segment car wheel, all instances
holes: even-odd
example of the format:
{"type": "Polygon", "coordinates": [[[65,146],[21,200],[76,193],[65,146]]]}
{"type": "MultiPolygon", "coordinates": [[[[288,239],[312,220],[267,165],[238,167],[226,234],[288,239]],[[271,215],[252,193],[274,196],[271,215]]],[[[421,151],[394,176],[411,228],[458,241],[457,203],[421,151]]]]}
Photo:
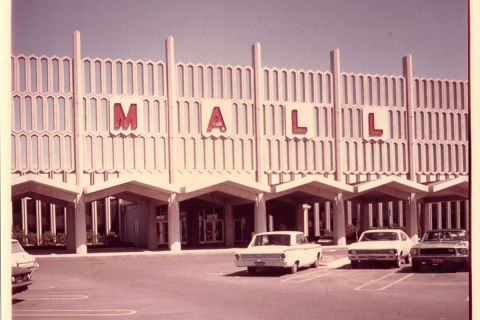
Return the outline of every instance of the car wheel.
{"type": "Polygon", "coordinates": [[[250,275],[254,275],[256,272],[256,268],[254,267],[247,267],[248,274],[250,275]]]}
{"type": "Polygon", "coordinates": [[[353,260],[351,262],[351,268],[354,269],[358,268],[359,266],[359,261],[353,260]]]}
{"type": "Polygon", "coordinates": [[[291,273],[289,274],[295,274],[298,270],[298,262],[295,262],[290,268],[289,272],[291,273]]]}
{"type": "Polygon", "coordinates": [[[422,264],[421,262],[412,260],[412,270],[415,272],[419,272],[421,268],[421,264],[422,264]]]}

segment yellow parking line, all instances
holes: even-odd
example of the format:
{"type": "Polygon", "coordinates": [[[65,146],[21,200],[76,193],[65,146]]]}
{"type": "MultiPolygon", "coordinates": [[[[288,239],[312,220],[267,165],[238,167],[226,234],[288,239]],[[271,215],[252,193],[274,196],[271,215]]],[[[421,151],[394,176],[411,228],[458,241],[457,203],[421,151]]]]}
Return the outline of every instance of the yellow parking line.
{"type": "Polygon", "coordinates": [[[13,311],[13,316],[20,317],[46,317],[44,316],[53,317],[71,317],[86,316],[90,317],[103,316],[126,316],[136,314],[136,310],[122,309],[78,309],[74,310],[68,309],[29,309],[27,310],[23,310],[13,311]]]}
{"type": "Polygon", "coordinates": [[[26,300],[77,300],[86,299],[89,297],[86,295],[43,295],[39,296],[31,295],[24,295],[26,296],[21,296],[21,299],[26,300]]]}

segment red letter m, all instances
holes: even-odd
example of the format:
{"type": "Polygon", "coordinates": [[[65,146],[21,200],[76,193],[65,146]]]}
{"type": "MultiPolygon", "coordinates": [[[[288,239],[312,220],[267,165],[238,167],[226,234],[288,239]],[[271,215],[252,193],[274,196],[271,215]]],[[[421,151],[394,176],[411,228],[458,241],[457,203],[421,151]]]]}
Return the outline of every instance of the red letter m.
{"type": "Polygon", "coordinates": [[[114,129],[117,130],[121,128],[125,130],[130,126],[133,131],[137,128],[137,105],[135,104],[131,104],[128,111],[127,116],[125,116],[124,111],[121,104],[119,103],[115,103],[114,106],[114,129]]]}

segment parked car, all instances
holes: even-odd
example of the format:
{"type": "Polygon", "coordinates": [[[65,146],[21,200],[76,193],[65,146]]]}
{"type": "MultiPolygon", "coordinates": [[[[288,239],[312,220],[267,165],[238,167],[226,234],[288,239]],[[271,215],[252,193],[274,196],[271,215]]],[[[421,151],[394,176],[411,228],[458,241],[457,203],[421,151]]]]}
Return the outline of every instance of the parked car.
{"type": "Polygon", "coordinates": [[[296,273],[299,267],[309,266],[318,267],[322,258],[322,246],[318,244],[308,242],[306,237],[302,232],[294,231],[276,231],[274,232],[265,232],[256,234],[252,239],[248,247],[235,253],[235,265],[238,267],[247,267],[248,274],[255,274],[257,269],[274,268],[281,268],[288,269],[290,273],[296,273]]]}
{"type": "Polygon", "coordinates": [[[357,268],[362,261],[390,261],[394,263],[395,267],[399,268],[403,258],[406,264],[410,262],[410,250],[412,246],[412,241],[408,235],[403,231],[399,229],[382,229],[380,230],[370,230],[364,231],[360,237],[358,242],[351,244],[348,248],[348,256],[351,261],[352,268],[357,268]]]}
{"type": "Polygon", "coordinates": [[[14,294],[27,290],[29,285],[33,284],[32,277],[32,270],[28,269],[29,268],[16,267],[12,267],[12,294],[14,294]]]}
{"type": "Polygon", "coordinates": [[[36,270],[39,266],[38,262],[34,256],[26,252],[19,242],[18,240],[12,239],[11,242],[12,250],[11,263],[12,267],[21,267],[30,269],[32,271],[36,270]]]}
{"type": "Polygon", "coordinates": [[[469,259],[469,249],[468,234],[466,230],[462,229],[442,229],[440,230],[431,230],[426,232],[423,236],[420,243],[412,247],[410,252],[412,257],[412,271],[420,271],[422,264],[440,265],[441,264],[456,264],[468,269],[469,259]]]}

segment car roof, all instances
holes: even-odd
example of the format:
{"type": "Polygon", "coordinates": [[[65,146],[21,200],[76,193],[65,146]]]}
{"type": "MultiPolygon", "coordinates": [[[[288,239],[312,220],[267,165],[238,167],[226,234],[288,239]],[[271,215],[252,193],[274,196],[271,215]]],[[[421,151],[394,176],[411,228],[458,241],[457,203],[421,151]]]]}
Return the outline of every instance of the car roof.
{"type": "Polygon", "coordinates": [[[364,231],[365,232],[403,232],[403,230],[399,229],[373,229],[364,231]]]}
{"type": "Polygon", "coordinates": [[[256,235],[260,235],[277,234],[290,234],[288,235],[297,234],[303,234],[303,232],[299,231],[271,231],[267,232],[261,232],[256,234],[256,235]]]}
{"type": "Polygon", "coordinates": [[[466,231],[464,232],[468,231],[466,229],[454,228],[450,228],[448,229],[435,229],[424,231],[427,232],[443,232],[460,231],[466,231]]]}

